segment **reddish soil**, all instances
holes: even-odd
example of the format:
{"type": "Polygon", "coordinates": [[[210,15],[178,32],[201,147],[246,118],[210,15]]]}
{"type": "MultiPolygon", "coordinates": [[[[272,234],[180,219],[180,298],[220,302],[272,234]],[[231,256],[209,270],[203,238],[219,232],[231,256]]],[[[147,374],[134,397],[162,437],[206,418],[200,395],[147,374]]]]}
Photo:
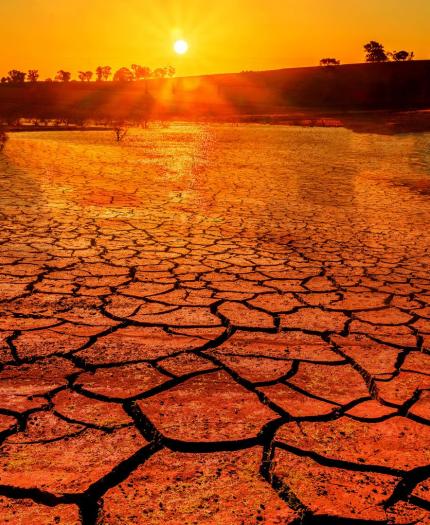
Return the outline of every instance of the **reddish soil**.
{"type": "MultiPolygon", "coordinates": [[[[248,171],[234,158],[238,131],[197,130],[173,131],[143,139],[143,145],[98,143],[77,139],[13,138],[0,160],[2,235],[0,262],[0,523],[43,525],[198,524],[237,525],[401,525],[430,523],[430,202],[424,193],[371,176],[371,165],[357,173],[353,188],[345,186],[345,170],[326,174],[321,166],[336,165],[336,158],[322,158],[322,165],[308,164],[325,176],[278,181],[260,175],[265,165],[258,147],[239,145],[257,164],[248,171]],[[145,163],[145,151],[153,151],[155,139],[167,147],[145,163]],[[230,154],[227,173],[220,167],[230,154]]],[[[362,158],[372,155],[374,136],[355,145],[362,158]]],[[[293,150],[275,166],[281,173],[294,156],[293,150]]]]}

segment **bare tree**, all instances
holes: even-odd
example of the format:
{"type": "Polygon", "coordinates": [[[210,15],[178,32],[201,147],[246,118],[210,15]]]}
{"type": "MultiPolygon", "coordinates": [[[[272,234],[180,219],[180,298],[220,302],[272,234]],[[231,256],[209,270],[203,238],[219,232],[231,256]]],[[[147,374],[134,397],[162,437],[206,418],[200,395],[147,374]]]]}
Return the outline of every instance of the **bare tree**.
{"type": "Polygon", "coordinates": [[[124,139],[128,132],[128,127],[126,122],[122,121],[117,121],[113,123],[113,130],[115,138],[115,141],[119,143],[120,142],[124,139]]]}
{"type": "Polygon", "coordinates": [[[0,152],[3,151],[3,150],[5,146],[7,141],[8,141],[8,137],[5,131],[1,130],[0,131],[0,152]]]}
{"type": "Polygon", "coordinates": [[[69,82],[71,79],[71,73],[63,70],[59,70],[55,78],[56,81],[65,82],[69,82]]]}
{"type": "Polygon", "coordinates": [[[35,69],[29,69],[27,73],[27,78],[29,82],[37,82],[37,81],[39,77],[39,71],[35,69]]]}

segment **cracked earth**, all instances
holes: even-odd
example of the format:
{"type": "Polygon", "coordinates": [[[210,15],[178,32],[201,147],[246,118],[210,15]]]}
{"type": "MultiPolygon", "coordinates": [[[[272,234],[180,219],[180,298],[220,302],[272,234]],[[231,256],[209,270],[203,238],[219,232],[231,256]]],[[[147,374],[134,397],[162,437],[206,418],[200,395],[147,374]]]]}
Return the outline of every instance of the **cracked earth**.
{"type": "Polygon", "coordinates": [[[2,224],[0,262],[0,523],[44,525],[191,524],[310,524],[430,524],[430,202],[428,193],[430,134],[381,137],[345,131],[255,126],[175,126],[132,133],[122,145],[114,145],[108,132],[80,133],[25,133],[13,135],[0,161],[0,208],[2,224]]]}

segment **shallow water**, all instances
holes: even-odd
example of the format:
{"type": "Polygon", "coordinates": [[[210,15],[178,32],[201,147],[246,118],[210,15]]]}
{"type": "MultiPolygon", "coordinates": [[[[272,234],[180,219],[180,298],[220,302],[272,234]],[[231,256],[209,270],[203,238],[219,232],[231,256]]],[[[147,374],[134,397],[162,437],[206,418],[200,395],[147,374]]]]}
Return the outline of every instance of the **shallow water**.
{"type": "Polygon", "coordinates": [[[184,523],[284,523],[315,522],[429,523],[428,481],[423,481],[430,443],[429,361],[430,357],[430,134],[385,135],[355,134],[344,129],[209,125],[173,125],[167,129],[131,130],[124,142],[115,144],[111,132],[14,133],[0,159],[0,218],[2,223],[0,262],[0,435],[4,440],[0,456],[1,483],[0,514],[11,522],[45,523],[64,518],[64,523],[79,524],[78,504],[84,523],[95,523],[98,513],[104,524],[135,523],[142,517],[153,525],[184,523]]]}
{"type": "Polygon", "coordinates": [[[358,134],[342,129],[283,127],[279,126],[173,125],[167,129],[132,130],[122,144],[114,144],[112,132],[57,132],[14,134],[2,161],[1,176],[4,182],[2,196],[3,205],[22,203],[42,213],[86,216],[136,218],[152,214],[152,219],[169,213],[169,220],[207,222],[243,234],[280,240],[302,224],[320,230],[330,229],[324,235],[343,238],[358,234],[367,237],[370,232],[387,237],[388,241],[401,243],[427,232],[430,176],[430,134],[412,134],[393,136],[358,134]]]}

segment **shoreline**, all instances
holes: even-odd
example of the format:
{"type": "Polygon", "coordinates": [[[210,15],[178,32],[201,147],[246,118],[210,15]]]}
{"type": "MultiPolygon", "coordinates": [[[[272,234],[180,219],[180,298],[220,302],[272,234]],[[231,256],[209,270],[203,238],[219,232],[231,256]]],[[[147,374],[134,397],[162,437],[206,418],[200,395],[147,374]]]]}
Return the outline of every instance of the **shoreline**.
{"type": "MultiPolygon", "coordinates": [[[[358,133],[392,134],[418,132],[430,132],[430,109],[392,111],[394,110],[353,111],[343,112],[327,112],[323,110],[309,110],[297,108],[287,113],[276,113],[252,115],[236,114],[226,115],[222,118],[183,118],[178,117],[165,118],[159,117],[149,121],[149,127],[155,123],[172,123],[176,122],[216,124],[231,124],[235,125],[246,124],[279,125],[298,127],[346,128],[358,133]]],[[[96,125],[84,126],[64,125],[46,126],[23,125],[3,129],[10,133],[30,132],[93,131],[112,131],[115,126],[100,126],[96,125]]],[[[138,127],[131,122],[129,128],[138,127]]]]}

